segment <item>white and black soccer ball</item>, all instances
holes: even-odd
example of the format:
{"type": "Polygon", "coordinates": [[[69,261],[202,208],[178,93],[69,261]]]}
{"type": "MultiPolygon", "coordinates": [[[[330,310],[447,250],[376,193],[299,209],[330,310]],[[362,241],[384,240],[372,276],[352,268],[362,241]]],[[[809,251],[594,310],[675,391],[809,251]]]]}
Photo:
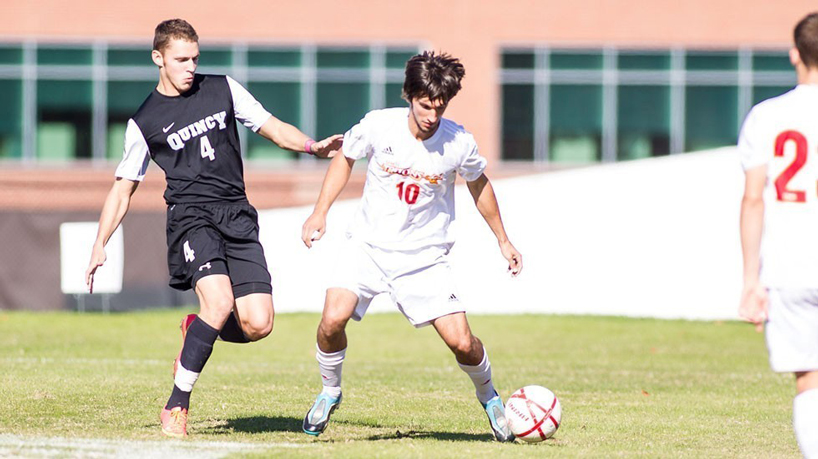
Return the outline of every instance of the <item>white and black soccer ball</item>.
{"type": "Polygon", "coordinates": [[[542,386],[530,385],[522,388],[513,393],[505,405],[505,416],[511,431],[516,437],[526,442],[540,442],[552,436],[558,430],[561,420],[561,406],[559,401],[552,391],[542,386]]]}

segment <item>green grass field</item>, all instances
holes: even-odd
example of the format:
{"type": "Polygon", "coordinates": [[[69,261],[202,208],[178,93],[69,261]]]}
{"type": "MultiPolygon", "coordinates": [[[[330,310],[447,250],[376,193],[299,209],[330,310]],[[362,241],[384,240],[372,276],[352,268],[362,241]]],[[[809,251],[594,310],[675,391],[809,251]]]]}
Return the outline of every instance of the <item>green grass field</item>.
{"type": "Polygon", "coordinates": [[[178,322],[186,310],[159,310],[115,315],[0,312],[0,455],[47,455],[54,449],[61,455],[91,455],[78,444],[91,444],[104,453],[118,443],[137,455],[168,455],[162,448],[210,457],[328,456],[337,457],[459,457],[600,456],[697,457],[799,457],[790,421],[794,384],[790,375],[776,375],[768,369],[763,337],[744,324],[569,316],[471,316],[472,328],[488,348],[498,389],[505,398],[522,385],[537,384],[552,388],[563,405],[563,423],[553,439],[539,444],[498,444],[491,440],[487,422],[466,375],[459,370],[452,356],[431,328],[416,330],[398,314],[372,315],[348,328],[350,344],[344,369],[344,403],[335,414],[327,432],[316,439],[300,433],[301,420],[321,385],[314,356],[314,335],[318,314],[279,314],[272,336],[256,344],[236,345],[219,342],[193,393],[188,440],[165,440],[158,431],[158,412],[172,388],[171,363],[179,348],[178,322]]]}

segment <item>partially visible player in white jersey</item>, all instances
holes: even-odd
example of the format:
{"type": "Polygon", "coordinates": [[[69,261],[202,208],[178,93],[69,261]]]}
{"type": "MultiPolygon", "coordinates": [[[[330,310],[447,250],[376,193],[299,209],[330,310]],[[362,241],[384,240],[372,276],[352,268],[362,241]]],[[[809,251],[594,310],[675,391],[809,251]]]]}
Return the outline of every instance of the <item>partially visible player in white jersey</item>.
{"type": "Polygon", "coordinates": [[[739,152],[746,177],[740,225],[744,265],[744,284],[739,312],[741,317],[756,325],[760,332],[766,323],[766,337],[771,367],[775,372],[791,372],[795,374],[797,393],[793,406],[793,425],[800,448],[805,457],[818,459],[818,13],[812,13],[799,22],[794,31],[795,46],[788,54],[797,74],[798,85],[789,92],[757,104],[746,117],[739,139],[739,152]]]}
{"type": "Polygon", "coordinates": [[[516,276],[522,269],[522,257],[507,238],[492,187],[484,172],[486,161],[479,153],[473,137],[462,126],[442,117],[450,101],[460,89],[465,70],[460,61],[448,55],[425,52],[411,58],[406,65],[403,98],[409,103],[408,107],[373,111],[345,134],[342,152],[330,164],[314,211],[303,226],[302,239],[308,248],[324,234],[327,212],[347,182],[355,160],[368,159],[366,182],[360,207],[348,230],[343,257],[339,259],[331,286],[327,291],[324,310],[317,334],[317,356],[324,387],[304,419],[303,429],[307,434],[318,435],[326,429],[331,414],[341,401],[341,373],[347,345],[345,329],[349,319],[361,320],[374,296],[386,292],[414,327],[432,325],[454,354],[461,368],[474,382],[477,397],[487,414],[494,437],[499,441],[514,440],[505,420],[502,400],[494,388],[488,356],[481,341],[472,334],[456,291],[447,256],[454,241],[447,228],[454,218],[454,183],[457,174],[465,179],[479,211],[495,234],[502,254],[508,261],[511,273],[516,276]]]}

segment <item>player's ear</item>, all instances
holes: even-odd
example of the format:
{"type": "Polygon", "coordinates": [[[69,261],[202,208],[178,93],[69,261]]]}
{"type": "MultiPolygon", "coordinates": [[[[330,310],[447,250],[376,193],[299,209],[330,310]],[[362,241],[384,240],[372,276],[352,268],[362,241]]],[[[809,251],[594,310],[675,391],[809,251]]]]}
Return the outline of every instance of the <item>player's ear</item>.
{"type": "Polygon", "coordinates": [[[789,57],[790,61],[793,66],[793,67],[797,67],[802,61],[801,62],[800,54],[797,48],[794,47],[789,50],[789,57]]]}
{"type": "Polygon", "coordinates": [[[153,61],[158,67],[162,68],[164,65],[163,60],[163,56],[161,52],[157,50],[152,50],[151,56],[153,61]]]}

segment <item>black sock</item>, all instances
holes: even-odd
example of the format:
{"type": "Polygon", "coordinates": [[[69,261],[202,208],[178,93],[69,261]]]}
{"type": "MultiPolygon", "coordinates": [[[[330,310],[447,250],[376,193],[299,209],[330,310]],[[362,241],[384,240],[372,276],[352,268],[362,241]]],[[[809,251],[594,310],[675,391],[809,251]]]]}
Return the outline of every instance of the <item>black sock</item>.
{"type": "MultiPolygon", "coordinates": [[[[180,366],[191,372],[200,373],[204,367],[212,351],[213,345],[218,335],[218,331],[197,317],[191,324],[188,329],[184,344],[180,361],[180,366]]],[[[189,408],[190,392],[183,391],[174,384],[173,391],[166,405],[166,409],[170,409],[177,406],[187,409],[189,408]]]]}
{"type": "Polygon", "coordinates": [[[172,393],[165,407],[167,409],[172,409],[176,407],[181,407],[185,409],[189,409],[190,399],[191,392],[187,392],[183,391],[174,385],[172,393]]]}
{"type": "Polygon", "coordinates": [[[240,325],[236,317],[235,313],[231,312],[227,319],[227,320],[219,333],[219,337],[225,342],[240,343],[247,343],[251,341],[246,338],[240,325]]]}

